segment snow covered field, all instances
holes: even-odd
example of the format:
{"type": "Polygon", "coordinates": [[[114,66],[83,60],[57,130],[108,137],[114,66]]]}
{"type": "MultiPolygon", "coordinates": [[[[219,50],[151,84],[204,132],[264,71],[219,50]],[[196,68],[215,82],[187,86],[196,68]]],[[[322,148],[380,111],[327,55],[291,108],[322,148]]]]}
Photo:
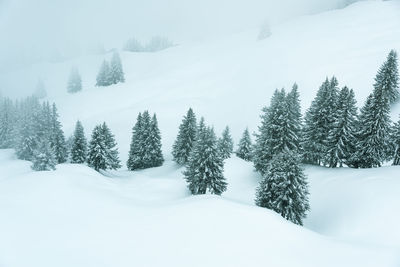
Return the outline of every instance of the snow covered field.
{"type": "MultiPolygon", "coordinates": [[[[400,200],[400,167],[392,167],[364,170],[306,167],[310,185],[311,210],[303,228],[293,225],[271,211],[254,206],[254,193],[260,177],[254,172],[251,164],[234,157],[226,162],[225,170],[229,190],[221,196],[190,196],[180,169],[170,159],[170,151],[183,115],[190,106],[220,133],[226,125],[230,125],[236,144],[247,125],[251,131],[256,131],[261,108],[266,105],[275,88],[290,88],[294,82],[298,82],[303,110],[307,109],[324,77],[335,75],[341,84],[353,88],[360,106],[372,90],[373,78],[390,49],[400,50],[400,1],[364,1],[342,9],[294,19],[272,27],[272,37],[256,42],[258,30],[252,29],[233,35],[196,43],[184,42],[173,48],[157,53],[121,53],[127,83],[104,88],[94,87],[96,74],[104,56],[87,56],[60,63],[42,64],[10,73],[0,73],[0,86],[5,94],[18,96],[18,88],[33,88],[40,76],[45,82],[49,95],[48,100],[56,102],[66,134],[70,135],[77,119],[81,120],[88,136],[96,124],[106,121],[116,137],[123,164],[127,159],[132,127],[138,113],[146,109],[157,114],[163,141],[163,150],[167,160],[163,167],[133,173],[123,170],[102,175],[82,165],[60,164],[55,172],[32,172],[29,162],[16,160],[12,150],[0,150],[0,266],[8,267],[31,266],[267,266],[400,266],[400,232],[398,228],[400,200]],[[71,66],[78,66],[83,78],[83,91],[73,95],[66,94],[66,83],[71,66]]],[[[397,121],[400,106],[393,108],[393,116],[397,121]]]]}

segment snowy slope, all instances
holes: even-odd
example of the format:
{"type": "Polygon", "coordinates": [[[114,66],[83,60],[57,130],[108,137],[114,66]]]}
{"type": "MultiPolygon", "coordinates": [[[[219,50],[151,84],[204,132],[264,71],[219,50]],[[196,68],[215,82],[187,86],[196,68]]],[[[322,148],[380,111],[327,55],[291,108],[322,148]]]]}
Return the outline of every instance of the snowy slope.
{"type": "MultiPolygon", "coordinates": [[[[303,108],[307,108],[326,75],[337,75],[341,86],[346,84],[354,89],[360,106],[372,88],[373,78],[390,49],[400,50],[400,1],[363,1],[343,9],[295,19],[273,27],[271,37],[261,42],[256,41],[257,29],[198,43],[183,42],[178,46],[155,54],[121,53],[127,83],[105,88],[94,87],[97,70],[105,56],[89,56],[54,64],[46,63],[16,72],[0,74],[0,86],[5,94],[16,95],[21,88],[33,88],[39,76],[45,80],[49,94],[48,100],[57,102],[66,135],[70,135],[77,119],[82,121],[88,137],[95,124],[106,120],[116,137],[124,164],[127,157],[132,127],[138,112],[148,109],[157,113],[167,160],[163,167],[134,173],[123,170],[102,176],[85,166],[61,164],[56,172],[32,173],[28,162],[18,161],[10,150],[0,151],[0,266],[220,266],[400,266],[400,238],[398,229],[400,198],[399,168],[389,167],[370,170],[307,168],[311,189],[311,210],[303,228],[292,225],[269,210],[253,207],[254,191],[260,177],[254,172],[251,164],[236,158],[227,161],[224,172],[229,184],[227,192],[221,197],[206,196],[189,197],[180,169],[170,161],[170,151],[182,117],[190,106],[219,132],[227,125],[231,126],[236,143],[247,125],[254,132],[259,122],[260,109],[267,104],[275,88],[290,88],[295,81],[299,84],[303,108]],[[78,66],[83,78],[84,91],[74,95],[66,94],[66,81],[72,65],[78,66]]],[[[395,119],[400,110],[398,106],[392,111],[395,119]]]]}
{"type": "MultiPolygon", "coordinates": [[[[160,168],[136,173],[120,173],[118,177],[106,178],[85,166],[62,164],[56,172],[31,172],[27,163],[13,159],[12,151],[2,150],[0,154],[2,160],[0,171],[3,175],[0,180],[0,208],[1,212],[0,229],[0,265],[17,267],[22,266],[205,266],[361,266],[398,266],[399,259],[394,249],[343,241],[321,235],[289,223],[273,212],[233,200],[238,196],[250,193],[246,191],[238,194],[227,193],[225,197],[207,196],[189,197],[183,179],[176,179],[180,170],[170,164],[160,168]],[[19,165],[18,170],[8,168],[9,164],[19,165]]],[[[232,186],[248,183],[240,171],[238,175],[226,174],[232,186]]],[[[235,158],[229,161],[227,165],[236,165],[238,170],[245,169],[247,164],[235,158]]]]}

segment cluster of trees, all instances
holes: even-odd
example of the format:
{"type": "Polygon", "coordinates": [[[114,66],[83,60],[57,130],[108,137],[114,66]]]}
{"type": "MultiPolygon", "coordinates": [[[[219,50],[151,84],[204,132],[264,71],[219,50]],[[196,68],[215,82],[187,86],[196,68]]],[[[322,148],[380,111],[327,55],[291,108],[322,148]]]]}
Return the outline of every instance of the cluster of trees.
{"type": "Polygon", "coordinates": [[[123,49],[126,51],[133,52],[155,52],[163,50],[168,48],[174,46],[174,43],[167,38],[162,36],[154,36],[144,45],[138,40],[136,38],[132,38],[127,41],[123,49]]]}
{"type": "Polygon", "coordinates": [[[96,78],[96,86],[109,86],[111,85],[125,82],[124,74],[122,65],[120,57],[118,53],[114,52],[110,61],[110,62],[104,60],[100,68],[96,78]]]}
{"type": "Polygon", "coordinates": [[[0,99],[0,108],[1,112],[0,123],[0,148],[14,148],[19,159],[28,160],[33,162],[32,168],[35,170],[50,170],[55,169],[56,164],[67,162],[67,150],[65,138],[58,117],[57,109],[55,104],[51,105],[47,102],[40,104],[39,99],[33,96],[20,101],[14,102],[7,98],[0,99]]]}

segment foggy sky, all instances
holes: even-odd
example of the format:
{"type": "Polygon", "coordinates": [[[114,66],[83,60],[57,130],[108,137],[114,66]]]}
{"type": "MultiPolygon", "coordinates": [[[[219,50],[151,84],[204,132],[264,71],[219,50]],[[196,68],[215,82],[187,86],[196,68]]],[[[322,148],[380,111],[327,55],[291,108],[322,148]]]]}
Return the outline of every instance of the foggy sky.
{"type": "Polygon", "coordinates": [[[153,35],[165,35],[177,42],[199,39],[237,31],[257,26],[267,19],[272,24],[291,17],[335,8],[353,0],[201,0],[29,0],[0,0],[0,30],[2,34],[2,39],[0,43],[0,60],[3,64],[0,71],[4,70],[4,66],[18,66],[42,60],[54,60],[63,56],[68,57],[84,51],[98,44],[104,44],[106,48],[121,48],[125,40],[133,36],[145,39],[153,35]]]}

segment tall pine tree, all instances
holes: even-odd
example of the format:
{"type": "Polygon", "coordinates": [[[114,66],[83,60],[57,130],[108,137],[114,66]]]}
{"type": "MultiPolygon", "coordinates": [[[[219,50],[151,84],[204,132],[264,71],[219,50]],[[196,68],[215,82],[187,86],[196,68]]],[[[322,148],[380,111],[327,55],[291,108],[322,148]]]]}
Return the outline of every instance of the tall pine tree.
{"type": "Polygon", "coordinates": [[[137,117],[137,121],[132,130],[132,135],[130,147],[128,160],[127,162],[127,166],[129,170],[143,169],[141,153],[142,155],[142,142],[141,138],[142,122],[142,115],[140,112],[137,117]]]}
{"type": "Polygon", "coordinates": [[[120,57],[118,53],[116,52],[114,52],[111,59],[110,64],[109,75],[110,83],[113,84],[121,83],[125,82],[124,74],[120,57]]]}
{"type": "Polygon", "coordinates": [[[110,75],[110,67],[109,63],[105,60],[104,60],[100,68],[96,78],[96,86],[108,86],[112,84],[111,82],[110,75]]]}
{"type": "Polygon", "coordinates": [[[86,162],[87,154],[87,141],[84,133],[84,129],[80,121],[77,121],[74,132],[72,140],[72,144],[70,153],[71,157],[71,163],[78,163],[80,164],[86,162]]]}
{"type": "Polygon", "coordinates": [[[53,103],[51,115],[50,120],[51,118],[50,132],[51,130],[50,137],[50,145],[53,150],[55,154],[56,162],[58,163],[62,163],[66,162],[67,158],[68,158],[65,137],[63,132],[61,128],[61,124],[58,120],[59,114],[58,116],[56,105],[54,104],[53,103]]]}
{"type": "Polygon", "coordinates": [[[195,114],[191,107],[187,113],[184,117],[180,126],[179,127],[179,132],[173,146],[172,153],[174,161],[182,165],[186,164],[188,162],[190,154],[192,151],[194,144],[196,140],[197,130],[197,123],[195,114]]]}
{"type": "Polygon", "coordinates": [[[387,99],[391,105],[399,99],[399,93],[398,89],[399,85],[398,59],[396,51],[391,50],[386,60],[380,68],[376,76],[374,85],[375,91],[381,91],[382,97],[387,99]]]}

